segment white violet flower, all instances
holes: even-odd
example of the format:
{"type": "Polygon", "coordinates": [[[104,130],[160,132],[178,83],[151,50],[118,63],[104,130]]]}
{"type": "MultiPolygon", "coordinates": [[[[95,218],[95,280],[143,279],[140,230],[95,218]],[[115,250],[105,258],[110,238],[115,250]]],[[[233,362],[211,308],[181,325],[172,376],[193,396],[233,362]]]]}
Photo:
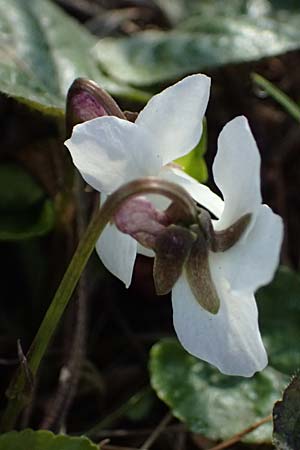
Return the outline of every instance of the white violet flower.
{"type": "MultiPolygon", "coordinates": [[[[225,251],[208,251],[207,258],[211,281],[219,301],[218,309],[215,314],[205,307],[205,301],[196,299],[188,279],[188,270],[184,269],[172,289],[173,319],[176,332],[181,343],[188,352],[214,365],[224,374],[250,376],[267,366],[267,357],[258,328],[258,316],[254,293],[261,286],[271,281],[278,263],[283,231],[282,220],[267,206],[262,204],[260,188],[260,154],[245,117],[236,117],[221,130],[218,142],[218,150],[213,166],[214,179],[223,196],[224,201],[209,189],[169,163],[192,150],[200,139],[202,130],[201,125],[209,97],[210,79],[203,75],[193,75],[186,78],[152,98],[133,123],[113,116],[96,118],[74,127],[72,137],[65,142],[76,166],[87,183],[103,194],[108,195],[125,183],[134,179],[152,175],[180,184],[200,205],[210,211],[218,219],[213,221],[213,229],[217,232],[231,230],[232,225],[244,217],[248,217],[249,221],[235,243],[225,251]]],[[[137,243],[133,237],[118,230],[112,223],[106,227],[97,244],[96,249],[104,265],[129,287],[137,252],[151,256],[153,252],[137,243]]]]}

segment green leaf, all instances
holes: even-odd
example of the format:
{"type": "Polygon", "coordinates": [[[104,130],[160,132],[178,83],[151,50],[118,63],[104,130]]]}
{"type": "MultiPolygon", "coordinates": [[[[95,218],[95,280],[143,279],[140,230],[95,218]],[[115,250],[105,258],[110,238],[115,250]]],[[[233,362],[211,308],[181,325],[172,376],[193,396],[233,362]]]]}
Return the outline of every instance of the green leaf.
{"type": "Polygon", "coordinates": [[[157,400],[155,394],[151,388],[148,388],[136,394],[136,396],[130,399],[130,403],[129,408],[126,413],[125,416],[129,419],[133,421],[139,421],[144,419],[148,417],[154,405],[157,400]]]}
{"type": "MultiPolygon", "coordinates": [[[[283,266],[278,272],[274,280],[270,285],[259,290],[257,297],[261,330],[264,342],[267,348],[270,366],[262,372],[249,379],[222,375],[218,370],[186,353],[175,340],[165,340],[158,343],[152,348],[150,361],[151,383],[160,398],[169,405],[174,415],[186,423],[192,431],[202,433],[211,439],[226,439],[239,432],[271,413],[274,402],[280,397],[284,385],[288,383],[290,375],[299,367],[300,355],[300,276],[283,266]]],[[[249,442],[257,443],[271,440],[271,423],[263,425],[245,438],[249,442]]]]}
{"type": "Polygon", "coordinates": [[[179,164],[185,172],[197,180],[202,183],[206,182],[208,178],[208,173],[206,163],[204,157],[203,157],[206,152],[207,148],[207,123],[204,118],[203,125],[203,132],[199,144],[190,152],[186,155],[176,160],[175,163],[179,164]]]}
{"type": "Polygon", "coordinates": [[[292,14],[299,11],[299,0],[232,0],[229,2],[224,2],[224,0],[214,0],[213,2],[210,0],[156,0],[156,2],[168,17],[172,23],[179,23],[197,14],[206,15],[212,17],[216,17],[216,15],[230,16],[239,15],[244,15],[252,17],[263,17],[271,15],[276,17],[287,15],[292,16],[292,14]]]}
{"type": "Polygon", "coordinates": [[[295,450],[300,448],[300,380],[299,375],[296,375],[284,392],[282,401],[279,401],[275,404],[273,412],[274,429],[273,434],[273,442],[277,450],[295,450]]]}
{"type": "Polygon", "coordinates": [[[187,9],[179,6],[175,20],[178,27],[170,31],[148,31],[137,33],[129,37],[121,38],[106,38],[100,41],[95,48],[98,59],[108,74],[112,75],[115,79],[138,86],[142,86],[169,81],[187,74],[230,63],[240,63],[255,60],[299,48],[300,44],[300,32],[299,28],[300,8],[291,11],[282,9],[273,8],[271,2],[264,1],[266,13],[262,14],[254,3],[241,0],[227,3],[233,6],[224,6],[224,1],[217,1],[211,2],[199,0],[191,6],[188,18],[183,13],[183,19],[179,19],[181,10],[187,9]]]}
{"type": "Polygon", "coordinates": [[[63,115],[66,91],[76,77],[86,77],[92,79],[113,94],[144,101],[148,98],[147,94],[111,80],[103,74],[93,57],[91,51],[96,42],[95,38],[91,35],[78,23],[69,17],[50,0],[33,0],[29,1],[19,0],[0,0],[0,26],[2,33],[0,48],[0,91],[19,100],[24,103],[47,114],[63,115]]]}
{"type": "MultiPolygon", "coordinates": [[[[218,370],[188,354],[175,340],[167,339],[158,343],[152,348],[150,362],[151,382],[159,397],[169,406],[176,417],[185,422],[190,430],[196,433],[200,433],[211,439],[226,439],[239,432],[266,416],[270,414],[274,403],[280,396],[281,391],[288,381],[288,377],[269,367],[251,379],[247,378],[224,376],[218,370]]],[[[246,441],[253,443],[271,441],[272,425],[268,423],[263,425],[247,436],[246,441]]]]}
{"type": "Polygon", "coordinates": [[[269,358],[269,363],[276,369],[291,375],[300,367],[300,326],[300,276],[296,273],[285,267],[281,267],[278,271],[272,283],[265,287],[260,289],[256,295],[259,312],[260,324],[264,342],[266,346],[269,358]]]}
{"type": "Polygon", "coordinates": [[[0,436],[0,450],[96,450],[100,448],[94,444],[86,437],[72,437],[64,435],[56,435],[51,432],[42,430],[38,431],[35,431],[28,429],[19,432],[15,431],[6,433],[0,436]]]}
{"type": "Polygon", "coordinates": [[[26,239],[43,235],[50,231],[54,224],[54,209],[52,201],[48,199],[42,189],[31,176],[23,169],[17,165],[9,163],[0,165],[0,240],[19,240],[26,239]]]}
{"type": "Polygon", "coordinates": [[[282,91],[274,85],[259,74],[253,73],[252,76],[253,81],[267,93],[271,97],[281,105],[298,123],[300,120],[300,106],[289,97],[282,91]]]}

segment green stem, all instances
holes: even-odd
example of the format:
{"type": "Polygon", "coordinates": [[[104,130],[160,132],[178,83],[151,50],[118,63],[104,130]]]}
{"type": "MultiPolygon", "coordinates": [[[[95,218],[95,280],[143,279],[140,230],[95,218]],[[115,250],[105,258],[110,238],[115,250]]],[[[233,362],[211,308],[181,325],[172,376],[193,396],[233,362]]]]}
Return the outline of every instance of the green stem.
{"type": "MultiPolygon", "coordinates": [[[[133,181],[115,191],[106,201],[91,221],[77,248],[52,301],[28,352],[27,357],[28,367],[34,378],[60,320],[98,239],[107,224],[111,219],[124,201],[131,197],[144,193],[154,193],[166,196],[172,200],[180,203],[188,218],[192,221],[195,219],[197,213],[194,202],[184,189],[172,183],[152,177],[148,177],[133,181]]],[[[30,393],[26,395],[28,381],[21,365],[12,380],[8,389],[7,394],[9,399],[7,407],[3,415],[1,425],[1,430],[6,431],[11,430],[15,425],[17,419],[24,406],[30,401],[30,393]]]]}
{"type": "Polygon", "coordinates": [[[148,386],[138,391],[133,395],[119,407],[104,418],[97,424],[83,434],[91,439],[98,439],[98,435],[102,430],[112,426],[116,421],[120,419],[140,402],[144,398],[152,392],[150,386],[148,386]]]}
{"type": "Polygon", "coordinates": [[[278,88],[273,84],[260,75],[256,73],[252,73],[252,78],[256,84],[266,91],[272,98],[276,101],[298,122],[300,121],[300,106],[287,95],[278,88]]]}

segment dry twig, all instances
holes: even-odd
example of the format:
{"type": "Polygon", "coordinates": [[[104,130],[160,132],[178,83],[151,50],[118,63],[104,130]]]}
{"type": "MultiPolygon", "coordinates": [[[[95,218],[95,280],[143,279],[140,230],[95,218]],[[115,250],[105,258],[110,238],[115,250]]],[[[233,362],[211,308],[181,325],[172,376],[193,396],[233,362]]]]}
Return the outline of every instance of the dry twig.
{"type": "Polygon", "coordinates": [[[233,436],[227,440],[209,449],[210,450],[222,450],[240,441],[243,437],[256,429],[262,425],[272,420],[272,415],[269,415],[240,432],[233,436]]]}
{"type": "Polygon", "coordinates": [[[153,444],[157,439],[172,419],[172,415],[169,411],[165,416],[148,438],[140,448],[142,450],[148,450],[153,444]]]}

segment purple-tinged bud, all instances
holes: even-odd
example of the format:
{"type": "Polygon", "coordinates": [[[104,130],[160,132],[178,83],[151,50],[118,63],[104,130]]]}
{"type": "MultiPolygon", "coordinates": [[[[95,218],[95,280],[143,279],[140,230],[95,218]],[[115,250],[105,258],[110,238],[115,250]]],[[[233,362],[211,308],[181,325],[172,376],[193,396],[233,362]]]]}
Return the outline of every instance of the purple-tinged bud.
{"type": "Polygon", "coordinates": [[[82,78],[77,78],[72,84],[68,91],[66,109],[66,122],[67,134],[70,135],[73,127],[77,124],[90,120],[97,117],[108,116],[115,116],[126,120],[125,116],[113,98],[104,90],[94,82],[90,80],[82,78]]]}
{"type": "Polygon", "coordinates": [[[144,246],[152,249],[154,248],[156,236],[169,224],[167,215],[163,212],[156,210],[151,202],[144,197],[138,196],[124,202],[115,215],[114,220],[115,224],[120,231],[131,236],[144,246]]]}

